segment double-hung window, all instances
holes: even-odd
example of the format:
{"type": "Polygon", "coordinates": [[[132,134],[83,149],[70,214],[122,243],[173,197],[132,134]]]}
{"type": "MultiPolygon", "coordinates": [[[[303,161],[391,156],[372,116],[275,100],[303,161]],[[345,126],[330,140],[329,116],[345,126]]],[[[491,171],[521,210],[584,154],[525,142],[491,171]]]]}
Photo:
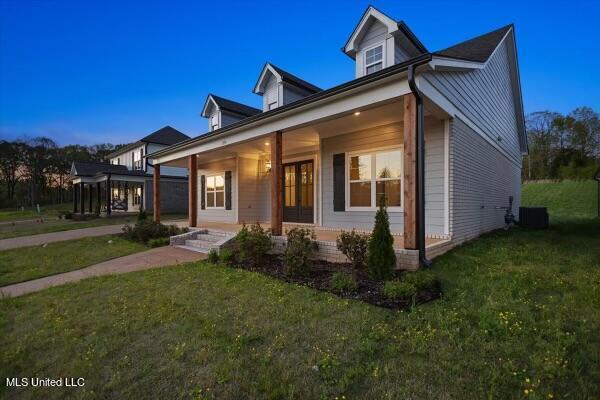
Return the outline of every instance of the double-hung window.
{"type": "Polygon", "coordinates": [[[364,52],[365,71],[365,75],[367,75],[378,71],[383,68],[383,44],[367,49],[364,52]]]}
{"type": "Polygon", "coordinates": [[[143,148],[142,150],[135,152],[133,152],[133,169],[136,170],[141,170],[142,168],[142,156],[143,148]]]}
{"type": "Polygon", "coordinates": [[[218,174],[214,175],[210,175],[206,177],[206,186],[205,190],[206,202],[206,209],[210,208],[217,209],[225,207],[225,187],[224,185],[225,181],[224,174],[218,174]]]}
{"type": "Polygon", "coordinates": [[[384,150],[349,154],[348,159],[348,209],[375,209],[379,204],[380,198],[385,197],[386,205],[391,208],[402,208],[402,153],[401,149],[384,150]]]}

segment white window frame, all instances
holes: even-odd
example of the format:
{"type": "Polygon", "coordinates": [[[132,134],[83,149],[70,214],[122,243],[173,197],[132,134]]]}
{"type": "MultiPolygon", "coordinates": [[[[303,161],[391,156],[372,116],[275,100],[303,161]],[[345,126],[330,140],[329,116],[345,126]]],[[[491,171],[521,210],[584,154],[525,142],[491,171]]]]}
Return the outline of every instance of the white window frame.
{"type": "Polygon", "coordinates": [[[385,42],[380,42],[378,43],[373,45],[365,48],[362,52],[364,66],[363,71],[364,69],[364,76],[369,75],[367,72],[368,67],[369,67],[378,63],[381,62],[382,66],[381,70],[382,68],[383,70],[386,66],[385,59],[386,61],[386,55],[385,42]],[[373,49],[378,47],[382,47],[382,57],[381,61],[379,61],[367,64],[366,57],[367,59],[366,52],[373,49]]]}
{"type": "Polygon", "coordinates": [[[132,169],[135,170],[142,170],[143,164],[142,159],[143,161],[143,148],[138,150],[140,151],[134,151],[133,154],[132,169]],[[136,157],[140,157],[137,160],[136,157]]]}
{"type": "Polygon", "coordinates": [[[376,179],[376,153],[384,153],[392,151],[400,151],[401,156],[400,171],[400,182],[401,186],[400,201],[400,207],[396,206],[387,207],[388,212],[403,212],[404,198],[403,200],[404,180],[404,164],[404,155],[403,146],[388,146],[350,152],[345,153],[345,207],[346,211],[378,211],[378,206],[376,196],[376,181],[392,180],[396,180],[396,178],[392,178],[376,179]],[[351,157],[361,155],[371,155],[371,201],[372,207],[352,207],[350,204],[350,174],[349,161],[351,157]]]}
{"type": "MultiPolygon", "coordinates": [[[[225,175],[225,171],[220,172],[212,173],[205,175],[204,195],[205,205],[205,209],[210,210],[224,210],[226,205],[226,188],[225,175]],[[216,177],[220,175],[223,179],[223,207],[216,206],[212,206],[212,207],[208,205],[207,197],[208,193],[208,177],[216,177]]],[[[221,192],[216,190],[216,185],[215,190],[210,193],[216,193],[221,192]]],[[[215,196],[215,205],[216,203],[216,194],[215,196]]]]}
{"type": "Polygon", "coordinates": [[[267,111],[273,110],[274,109],[278,107],[278,101],[276,100],[267,104],[267,111]]]}

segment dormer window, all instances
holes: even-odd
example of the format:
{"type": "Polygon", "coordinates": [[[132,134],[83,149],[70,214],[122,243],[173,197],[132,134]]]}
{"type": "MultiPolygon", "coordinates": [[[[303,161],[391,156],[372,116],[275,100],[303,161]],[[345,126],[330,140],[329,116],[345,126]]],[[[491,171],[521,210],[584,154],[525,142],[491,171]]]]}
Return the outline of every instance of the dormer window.
{"type": "Polygon", "coordinates": [[[268,104],[268,110],[272,110],[276,108],[277,108],[277,101],[275,101],[268,104]]]}
{"type": "Polygon", "coordinates": [[[219,129],[218,119],[218,115],[214,114],[210,119],[211,125],[211,131],[215,131],[215,130],[219,129]]]}
{"type": "Polygon", "coordinates": [[[366,49],[364,52],[365,66],[365,75],[367,75],[378,71],[383,68],[383,43],[374,47],[366,49]]]}
{"type": "Polygon", "coordinates": [[[262,70],[253,92],[261,96],[263,103],[263,111],[269,111],[288,104],[315,93],[321,91],[321,89],[298,77],[277,67],[270,63],[266,63],[262,70]]]}

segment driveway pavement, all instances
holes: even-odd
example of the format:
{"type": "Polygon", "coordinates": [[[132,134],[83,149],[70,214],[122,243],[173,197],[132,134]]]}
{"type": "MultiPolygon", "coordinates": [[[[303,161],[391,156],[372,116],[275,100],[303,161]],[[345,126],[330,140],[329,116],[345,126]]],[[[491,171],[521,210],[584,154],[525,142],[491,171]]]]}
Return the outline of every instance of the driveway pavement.
{"type": "Polygon", "coordinates": [[[133,254],[100,263],[77,270],[50,276],[16,284],[0,287],[0,297],[15,297],[39,291],[50,287],[57,286],[67,283],[79,281],[86,278],[112,274],[118,274],[147,269],[174,265],[181,263],[200,260],[206,258],[205,254],[200,253],[176,247],[168,246],[164,246],[133,254]]]}
{"type": "MultiPolygon", "coordinates": [[[[124,224],[117,224],[115,225],[110,225],[63,231],[41,234],[4,239],[0,240],[0,251],[15,248],[39,245],[55,242],[104,235],[121,233],[124,224]]],[[[177,225],[181,227],[187,226],[187,220],[175,220],[173,221],[164,221],[163,223],[168,225],[173,224],[177,225]]]]}

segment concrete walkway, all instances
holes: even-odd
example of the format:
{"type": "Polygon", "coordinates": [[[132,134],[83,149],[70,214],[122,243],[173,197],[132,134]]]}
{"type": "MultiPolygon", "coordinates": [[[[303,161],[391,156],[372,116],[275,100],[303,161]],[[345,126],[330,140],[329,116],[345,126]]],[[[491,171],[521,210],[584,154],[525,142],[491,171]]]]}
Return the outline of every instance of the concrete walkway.
{"type": "Polygon", "coordinates": [[[50,276],[16,284],[0,287],[0,297],[15,297],[39,291],[50,287],[57,286],[67,283],[79,281],[86,278],[105,275],[115,274],[119,274],[159,267],[170,266],[180,263],[200,260],[206,258],[206,255],[199,253],[171,246],[166,246],[148,250],[143,252],[133,254],[107,261],[77,270],[50,276]]]}
{"type": "MultiPolygon", "coordinates": [[[[124,224],[118,224],[114,225],[109,225],[79,229],[26,236],[17,237],[0,240],[0,251],[10,249],[31,246],[41,245],[47,243],[90,237],[121,233],[124,224]]],[[[175,220],[171,221],[163,221],[164,224],[169,225],[173,224],[182,227],[187,226],[187,220],[175,220]]]]}

